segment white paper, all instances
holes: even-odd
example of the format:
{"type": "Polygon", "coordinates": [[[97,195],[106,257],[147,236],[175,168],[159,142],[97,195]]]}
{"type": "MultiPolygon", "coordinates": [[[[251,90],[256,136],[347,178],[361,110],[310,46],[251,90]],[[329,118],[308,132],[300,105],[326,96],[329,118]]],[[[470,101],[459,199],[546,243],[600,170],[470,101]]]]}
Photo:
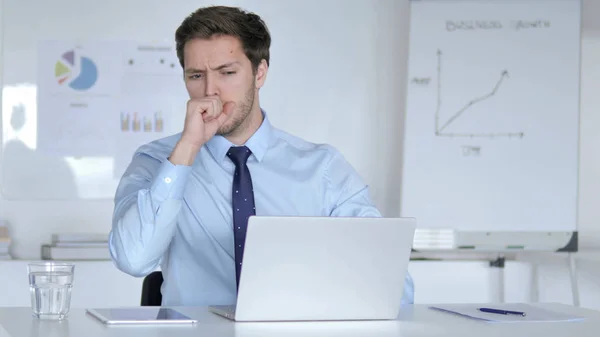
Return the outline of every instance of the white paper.
{"type": "Polygon", "coordinates": [[[38,135],[37,150],[48,154],[64,156],[113,156],[115,146],[115,132],[111,132],[112,125],[116,124],[112,116],[117,114],[114,100],[106,96],[65,97],[58,95],[39,95],[38,135]]]}
{"type": "Polygon", "coordinates": [[[135,41],[91,41],[83,43],[72,41],[43,41],[39,44],[38,57],[39,88],[38,93],[38,151],[57,156],[98,156],[114,158],[113,175],[119,177],[129,162],[135,149],[144,144],[179,131],[183,126],[182,122],[172,126],[169,122],[173,113],[185,117],[185,109],[188,98],[184,83],[182,70],[173,45],[162,43],[146,43],[135,41]]]}
{"type": "MultiPolygon", "coordinates": [[[[152,98],[141,99],[139,96],[131,96],[126,98],[122,98],[118,104],[120,113],[119,120],[119,124],[115,123],[114,128],[118,128],[116,134],[115,164],[113,173],[115,178],[120,178],[131,161],[134,153],[140,146],[171,135],[166,131],[171,128],[168,123],[170,114],[175,114],[172,102],[177,99],[167,96],[156,96],[152,98]]],[[[185,110],[179,113],[185,114],[185,110]]],[[[185,107],[185,100],[183,104],[185,107]]]]}
{"type": "Polygon", "coordinates": [[[48,154],[63,156],[110,156],[114,151],[114,133],[110,133],[113,116],[117,114],[114,98],[121,90],[122,72],[122,58],[123,43],[113,42],[100,42],[78,43],[71,41],[42,41],[38,46],[38,125],[37,149],[48,154]]]}
{"type": "Polygon", "coordinates": [[[563,313],[540,308],[526,304],[516,303],[508,304],[491,304],[487,305],[477,304],[454,304],[434,306],[430,307],[432,309],[454,314],[473,319],[482,320],[488,322],[502,323],[537,322],[554,322],[577,321],[583,320],[583,317],[568,315],[563,313]],[[507,315],[488,313],[479,311],[480,307],[521,312],[525,312],[527,316],[507,315]]]}
{"type": "Polygon", "coordinates": [[[116,140],[116,147],[114,151],[115,161],[113,173],[115,178],[120,178],[131,161],[134,153],[140,146],[181,131],[184,123],[180,119],[173,116],[185,116],[188,98],[181,69],[174,48],[162,45],[142,44],[130,45],[124,52],[124,72],[120,94],[117,98],[119,125],[115,132],[116,140]],[[171,123],[176,119],[178,123],[171,123]]]}

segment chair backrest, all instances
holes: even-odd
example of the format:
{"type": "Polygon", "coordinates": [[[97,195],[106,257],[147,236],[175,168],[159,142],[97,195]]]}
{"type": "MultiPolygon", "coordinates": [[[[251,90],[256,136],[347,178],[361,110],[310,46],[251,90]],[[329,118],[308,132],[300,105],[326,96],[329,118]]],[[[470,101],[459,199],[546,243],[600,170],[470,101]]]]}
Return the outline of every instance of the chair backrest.
{"type": "Polygon", "coordinates": [[[141,302],[141,306],[161,306],[162,302],[161,286],[163,282],[163,276],[161,271],[154,271],[145,277],[143,283],[142,287],[141,302]]]}

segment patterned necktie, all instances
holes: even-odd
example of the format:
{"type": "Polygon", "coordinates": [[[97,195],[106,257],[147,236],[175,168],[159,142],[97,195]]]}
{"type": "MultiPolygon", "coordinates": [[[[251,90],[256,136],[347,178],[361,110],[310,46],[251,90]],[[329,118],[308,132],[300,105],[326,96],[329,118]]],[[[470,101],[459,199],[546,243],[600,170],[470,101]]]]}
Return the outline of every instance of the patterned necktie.
{"type": "Polygon", "coordinates": [[[247,226],[248,218],[255,214],[255,207],[252,182],[250,173],[246,164],[251,152],[245,145],[240,147],[231,147],[227,155],[235,165],[235,171],[233,179],[232,194],[233,227],[234,233],[236,276],[236,284],[239,288],[239,283],[247,226]]]}

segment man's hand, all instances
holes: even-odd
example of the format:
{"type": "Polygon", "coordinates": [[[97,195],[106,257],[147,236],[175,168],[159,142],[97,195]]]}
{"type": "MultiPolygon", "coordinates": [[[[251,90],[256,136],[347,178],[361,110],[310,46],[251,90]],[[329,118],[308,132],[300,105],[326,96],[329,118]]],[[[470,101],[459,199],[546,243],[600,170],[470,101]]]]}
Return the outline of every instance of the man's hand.
{"type": "Polygon", "coordinates": [[[203,145],[215,135],[218,130],[231,116],[236,103],[230,102],[223,104],[218,96],[211,96],[200,99],[192,99],[188,101],[184,129],[181,137],[169,159],[174,165],[192,165],[197,153],[203,145]]]}

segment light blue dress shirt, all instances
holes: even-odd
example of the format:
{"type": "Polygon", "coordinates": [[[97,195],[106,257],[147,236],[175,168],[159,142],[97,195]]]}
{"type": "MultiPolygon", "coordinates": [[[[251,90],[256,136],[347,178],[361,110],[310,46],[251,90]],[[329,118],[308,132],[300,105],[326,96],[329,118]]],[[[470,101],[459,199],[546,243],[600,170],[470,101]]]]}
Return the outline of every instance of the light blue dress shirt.
{"type": "MultiPolygon", "coordinates": [[[[113,224],[109,237],[110,252],[115,265],[124,272],[137,277],[145,276],[160,266],[164,279],[162,288],[163,306],[228,305],[236,303],[236,286],[231,198],[234,165],[226,154],[232,143],[222,136],[215,136],[202,147],[191,166],[173,165],[168,159],[181,135],[177,134],[142,146],[137,150],[116,191],[113,224]]],[[[253,152],[247,163],[252,177],[257,215],[304,216],[354,216],[377,217],[381,216],[369,197],[368,188],[355,171],[337,150],[328,145],[310,143],[271,126],[264,113],[264,120],[260,127],[245,145],[253,152]]],[[[402,303],[414,303],[413,281],[407,272],[402,303]]]]}

